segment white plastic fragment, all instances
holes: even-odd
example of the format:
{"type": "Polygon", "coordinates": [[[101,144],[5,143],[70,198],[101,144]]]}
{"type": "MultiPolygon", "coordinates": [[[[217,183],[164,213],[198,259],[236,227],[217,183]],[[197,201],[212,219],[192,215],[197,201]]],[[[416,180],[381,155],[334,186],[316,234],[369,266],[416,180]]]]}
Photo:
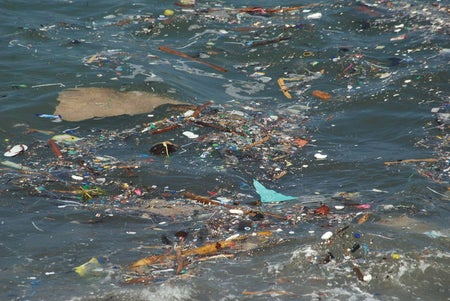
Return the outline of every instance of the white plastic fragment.
{"type": "Polygon", "coordinates": [[[235,239],[241,235],[238,233],[233,235],[232,235],[229,237],[224,240],[227,241],[235,239]]]}
{"type": "Polygon", "coordinates": [[[336,205],[335,208],[337,210],[343,210],[345,207],[346,206],[340,205],[336,205]]]}
{"type": "Polygon", "coordinates": [[[372,276],[369,274],[363,276],[363,280],[366,282],[370,282],[372,280],[372,276]]]}
{"type": "Polygon", "coordinates": [[[322,13],[318,12],[319,13],[314,13],[307,16],[306,19],[312,20],[313,19],[321,19],[322,17],[322,13]]]}
{"type": "Polygon", "coordinates": [[[230,209],[229,212],[230,214],[243,215],[244,213],[242,210],[238,209],[230,209]]]}
{"type": "Polygon", "coordinates": [[[315,155],[314,153],[314,158],[318,160],[323,160],[327,158],[327,155],[325,154],[320,153],[316,153],[315,155]]]}
{"type": "Polygon", "coordinates": [[[330,231],[326,232],[321,236],[322,241],[323,240],[327,240],[330,239],[333,235],[334,234],[330,231]]]}
{"type": "Polygon", "coordinates": [[[194,139],[199,137],[199,135],[194,133],[190,131],[185,131],[184,130],[183,135],[191,139],[194,139]]]}
{"type": "Polygon", "coordinates": [[[438,113],[440,109],[439,107],[436,107],[431,109],[431,113],[438,113]]]}
{"type": "Polygon", "coordinates": [[[28,148],[27,146],[23,144],[19,144],[14,146],[3,154],[5,155],[3,156],[8,157],[13,157],[27,150],[28,148]]]}
{"type": "Polygon", "coordinates": [[[188,111],[184,112],[183,116],[186,118],[193,116],[193,114],[196,112],[193,110],[186,110],[188,111]]]}
{"type": "Polygon", "coordinates": [[[76,175],[72,175],[71,178],[78,181],[82,181],[84,178],[81,176],[76,175]]]}

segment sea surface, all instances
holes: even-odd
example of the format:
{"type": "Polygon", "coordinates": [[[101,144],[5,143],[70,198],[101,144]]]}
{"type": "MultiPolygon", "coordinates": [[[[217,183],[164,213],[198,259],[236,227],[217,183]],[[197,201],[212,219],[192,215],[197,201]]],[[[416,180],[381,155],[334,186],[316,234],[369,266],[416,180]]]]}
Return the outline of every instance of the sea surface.
{"type": "Polygon", "coordinates": [[[307,1],[198,1],[194,7],[179,7],[173,1],[67,0],[2,0],[0,7],[0,151],[0,300],[450,300],[449,162],[446,114],[449,105],[450,7],[447,1],[307,1]],[[253,132],[283,122],[268,139],[241,154],[230,140],[191,140],[181,133],[185,130],[206,136],[222,130],[183,123],[183,128],[153,136],[141,129],[155,121],[169,117],[164,110],[131,116],[118,116],[71,122],[38,115],[54,113],[61,91],[77,87],[99,87],[122,91],[142,91],[155,93],[198,106],[206,103],[226,115],[232,110],[246,121],[253,132]],[[135,260],[165,251],[164,242],[173,242],[186,232],[186,244],[200,246],[193,236],[212,222],[222,224],[215,236],[206,230],[205,242],[220,241],[237,234],[250,236],[263,230],[273,232],[273,241],[258,240],[240,252],[201,260],[194,257],[179,274],[173,266],[163,269],[156,267],[141,284],[127,281],[138,277],[127,269],[135,260]],[[193,214],[182,209],[193,206],[180,191],[247,206],[278,215],[241,224],[248,217],[214,218],[229,215],[226,207],[208,208],[210,214],[193,214]],[[156,199],[169,203],[179,200],[178,216],[143,213],[136,206],[156,199]],[[49,148],[48,139],[66,132],[83,140],[67,145],[59,140],[65,163],[49,148]],[[250,205],[261,196],[253,181],[293,200],[250,205]],[[149,147],[164,140],[182,146],[168,157],[152,154],[149,147]],[[79,173],[80,167],[96,163],[104,183],[79,173]],[[307,140],[307,145],[291,145],[283,160],[277,158],[289,137],[307,140]],[[93,258],[101,259],[94,270],[79,274],[75,269],[93,258]],[[12,146],[24,144],[28,149],[12,157],[3,156],[12,146]],[[184,53],[185,57],[159,49],[160,45],[184,53]],[[113,168],[122,164],[136,166],[124,172],[113,168]],[[204,62],[227,69],[214,68],[204,62]]]}

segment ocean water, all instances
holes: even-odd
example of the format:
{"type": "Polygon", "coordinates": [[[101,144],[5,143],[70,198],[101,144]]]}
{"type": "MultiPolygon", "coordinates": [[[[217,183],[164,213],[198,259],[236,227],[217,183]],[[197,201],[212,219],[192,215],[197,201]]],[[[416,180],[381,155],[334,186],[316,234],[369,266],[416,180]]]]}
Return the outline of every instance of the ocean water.
{"type": "Polygon", "coordinates": [[[446,113],[449,101],[449,5],[444,1],[199,1],[191,8],[182,8],[169,1],[1,1],[0,62],[0,147],[4,153],[14,145],[25,144],[29,149],[14,157],[3,156],[0,171],[0,300],[449,300],[449,216],[447,123],[437,121],[437,113],[446,113]],[[100,87],[123,91],[142,91],[156,93],[199,106],[209,101],[225,115],[234,109],[248,131],[269,131],[272,139],[248,152],[239,152],[242,140],[231,133],[183,122],[183,128],[153,136],[142,130],[145,125],[168,116],[162,108],[145,114],[68,122],[39,117],[35,114],[54,114],[60,92],[74,87],[100,87]],[[210,242],[221,241],[235,234],[248,237],[248,242],[239,248],[220,252],[218,257],[203,259],[193,256],[181,275],[175,275],[176,264],[154,265],[138,275],[128,267],[138,259],[167,251],[160,237],[175,241],[178,231],[188,231],[187,242],[191,248],[210,242]],[[202,207],[185,199],[184,191],[221,200],[230,200],[266,213],[262,221],[228,213],[226,207],[202,207]],[[261,197],[253,185],[255,178],[267,188],[296,199],[279,203],[249,204],[261,197]],[[71,145],[60,144],[66,161],[60,162],[46,143],[50,137],[67,132],[83,140],[71,145]],[[150,154],[151,145],[166,140],[182,146],[168,158],[150,154]],[[202,63],[159,50],[160,45],[227,69],[225,73],[202,63]],[[73,270],[95,257],[103,260],[83,276],[73,270]],[[166,210],[163,215],[151,210],[155,201],[168,203],[166,210]],[[305,147],[287,145],[288,137],[307,139],[305,147]],[[274,235],[268,242],[250,233],[270,230],[274,235]],[[182,134],[183,129],[198,133],[204,140],[191,140],[182,134]],[[277,81],[283,77],[291,98],[286,97],[277,81]],[[326,215],[316,214],[322,204],[332,210],[326,215]],[[327,92],[331,98],[313,96],[315,90],[327,92]],[[140,276],[147,277],[145,283],[129,283],[140,276]],[[321,239],[325,232],[332,232],[331,240],[321,239]],[[173,10],[173,16],[163,16],[166,9],[173,10]],[[70,175],[82,175],[82,182],[70,175]],[[23,171],[15,164],[30,168],[23,171]],[[285,170],[285,176],[273,176],[285,170]],[[327,158],[317,160],[317,153],[327,158]]]}

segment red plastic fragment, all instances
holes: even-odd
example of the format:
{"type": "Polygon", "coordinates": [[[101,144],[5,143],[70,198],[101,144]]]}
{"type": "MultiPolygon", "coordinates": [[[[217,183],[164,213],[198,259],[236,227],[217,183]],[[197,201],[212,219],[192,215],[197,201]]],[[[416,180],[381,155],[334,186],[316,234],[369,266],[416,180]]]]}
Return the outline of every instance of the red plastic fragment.
{"type": "Polygon", "coordinates": [[[330,213],[330,208],[325,204],[323,205],[317,209],[315,211],[316,214],[321,215],[326,215],[330,213]]]}

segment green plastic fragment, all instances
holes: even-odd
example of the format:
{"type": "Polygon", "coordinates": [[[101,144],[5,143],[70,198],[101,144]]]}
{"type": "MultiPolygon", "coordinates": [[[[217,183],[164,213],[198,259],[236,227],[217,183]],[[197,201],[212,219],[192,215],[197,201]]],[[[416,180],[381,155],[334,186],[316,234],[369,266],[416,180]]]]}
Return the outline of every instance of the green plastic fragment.
{"type": "Polygon", "coordinates": [[[278,202],[297,199],[298,198],[292,196],[284,195],[273,190],[268,189],[255,179],[253,183],[257,193],[260,195],[261,201],[261,202],[265,203],[270,202],[278,202]]]}

